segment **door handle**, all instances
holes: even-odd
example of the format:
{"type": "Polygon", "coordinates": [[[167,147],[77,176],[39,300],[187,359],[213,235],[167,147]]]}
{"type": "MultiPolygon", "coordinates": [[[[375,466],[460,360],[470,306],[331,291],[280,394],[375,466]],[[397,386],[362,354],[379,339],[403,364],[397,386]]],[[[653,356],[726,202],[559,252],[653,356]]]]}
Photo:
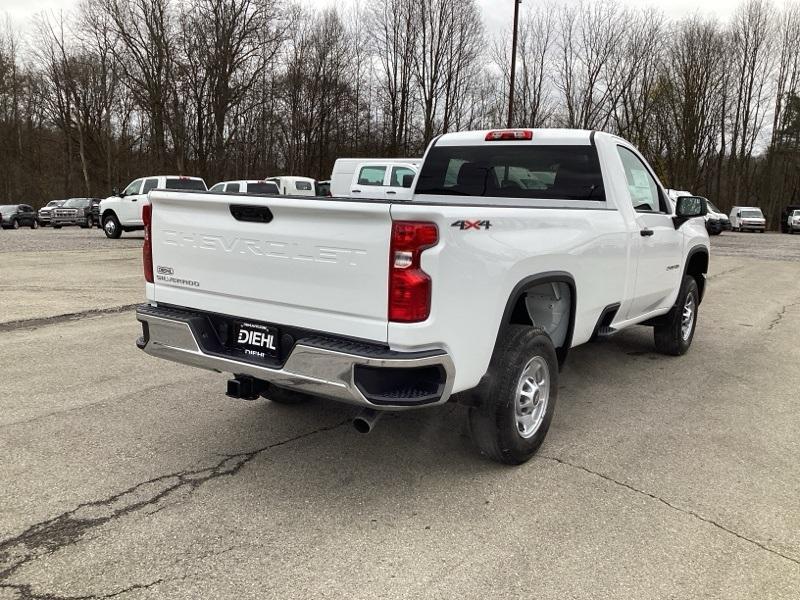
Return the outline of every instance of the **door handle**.
{"type": "Polygon", "coordinates": [[[139,200],[135,198],[132,198],[131,200],[132,202],[136,202],[139,200]]]}
{"type": "Polygon", "coordinates": [[[359,189],[352,189],[354,190],[350,190],[354,193],[359,193],[362,191],[359,189]]]}
{"type": "Polygon", "coordinates": [[[654,234],[654,230],[646,228],[645,228],[641,230],[640,231],[640,235],[643,237],[648,237],[653,235],[654,234]]]}
{"type": "Polygon", "coordinates": [[[387,195],[390,195],[388,194],[396,195],[397,192],[395,191],[390,191],[392,190],[386,192],[387,195]]]}

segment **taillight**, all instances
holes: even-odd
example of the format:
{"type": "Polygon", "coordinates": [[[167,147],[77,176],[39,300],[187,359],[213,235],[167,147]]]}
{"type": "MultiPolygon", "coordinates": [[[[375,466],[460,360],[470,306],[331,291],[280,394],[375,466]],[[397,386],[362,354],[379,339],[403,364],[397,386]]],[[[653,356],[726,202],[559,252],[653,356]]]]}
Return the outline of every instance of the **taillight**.
{"type": "Polygon", "coordinates": [[[487,133],[485,137],[485,141],[497,141],[520,140],[532,140],[533,135],[533,131],[522,129],[507,129],[505,130],[494,130],[487,133]]]}
{"type": "Polygon", "coordinates": [[[148,204],[142,205],[142,217],[144,225],[143,261],[143,269],[146,282],[154,283],[152,252],[151,213],[152,207],[148,204]]]}
{"type": "Polygon", "coordinates": [[[394,322],[420,322],[426,320],[430,314],[431,292],[431,277],[420,268],[421,252],[438,244],[438,230],[436,224],[428,222],[394,221],[392,227],[392,232],[389,271],[389,296],[388,319],[394,322]]]}

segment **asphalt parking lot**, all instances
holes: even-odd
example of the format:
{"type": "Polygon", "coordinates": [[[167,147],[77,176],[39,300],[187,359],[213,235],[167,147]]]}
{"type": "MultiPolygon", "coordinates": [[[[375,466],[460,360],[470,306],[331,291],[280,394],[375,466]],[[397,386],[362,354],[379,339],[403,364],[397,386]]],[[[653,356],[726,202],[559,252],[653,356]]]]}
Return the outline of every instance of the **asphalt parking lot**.
{"type": "Polygon", "coordinates": [[[692,350],[680,359],[654,354],[651,329],[634,328],[604,342],[575,348],[565,369],[554,423],[538,456],[520,468],[503,467],[477,456],[465,432],[463,408],[450,406],[388,417],[367,437],[350,427],[354,409],[324,402],[292,407],[228,399],[224,394],[225,377],[149,358],[133,345],[140,330],[130,308],[143,299],[138,235],[111,242],[99,230],[0,231],[0,574],[0,599],[189,598],[614,598],[797,598],[800,590],[800,278],[800,236],[726,233],[715,239],[708,288],[692,350]]]}

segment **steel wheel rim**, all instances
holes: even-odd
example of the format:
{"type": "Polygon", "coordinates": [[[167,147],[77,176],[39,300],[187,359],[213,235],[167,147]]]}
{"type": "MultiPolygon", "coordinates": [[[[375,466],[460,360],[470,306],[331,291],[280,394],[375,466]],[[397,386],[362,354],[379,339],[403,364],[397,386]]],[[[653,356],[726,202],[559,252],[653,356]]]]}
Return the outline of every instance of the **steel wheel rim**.
{"type": "Polygon", "coordinates": [[[115,230],[115,225],[113,221],[114,220],[108,219],[105,224],[105,231],[110,234],[113,234],[115,230]]]}
{"type": "Polygon", "coordinates": [[[518,434],[523,438],[527,439],[535,435],[540,428],[546,413],[549,399],[550,383],[549,367],[542,357],[536,356],[526,364],[518,381],[515,398],[515,420],[518,434]]]}
{"type": "Polygon", "coordinates": [[[683,309],[681,321],[681,333],[683,341],[688,341],[693,328],[695,317],[696,308],[694,296],[691,292],[687,296],[683,309]]]}

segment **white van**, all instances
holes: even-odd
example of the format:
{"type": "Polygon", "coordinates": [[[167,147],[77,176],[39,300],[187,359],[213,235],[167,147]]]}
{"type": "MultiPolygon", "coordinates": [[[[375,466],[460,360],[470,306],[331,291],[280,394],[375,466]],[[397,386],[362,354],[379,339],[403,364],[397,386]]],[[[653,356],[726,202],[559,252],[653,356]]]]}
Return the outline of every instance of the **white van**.
{"type": "Polygon", "coordinates": [[[266,181],[275,182],[279,189],[280,195],[310,196],[315,196],[315,186],[316,180],[312,178],[295,176],[280,176],[267,178],[266,181]]]}
{"type": "Polygon", "coordinates": [[[211,187],[208,191],[215,192],[227,192],[256,194],[280,194],[277,183],[272,181],[260,180],[235,180],[233,181],[226,181],[220,182],[211,187]]]}
{"type": "Polygon", "coordinates": [[[373,159],[343,158],[336,160],[331,177],[330,191],[332,197],[349,197],[401,199],[410,199],[412,194],[411,189],[422,159],[373,159]]]}
{"type": "Polygon", "coordinates": [[[731,226],[734,231],[743,231],[748,230],[764,232],[766,228],[766,221],[760,208],[756,207],[734,206],[730,214],[730,218],[731,226]]]}

